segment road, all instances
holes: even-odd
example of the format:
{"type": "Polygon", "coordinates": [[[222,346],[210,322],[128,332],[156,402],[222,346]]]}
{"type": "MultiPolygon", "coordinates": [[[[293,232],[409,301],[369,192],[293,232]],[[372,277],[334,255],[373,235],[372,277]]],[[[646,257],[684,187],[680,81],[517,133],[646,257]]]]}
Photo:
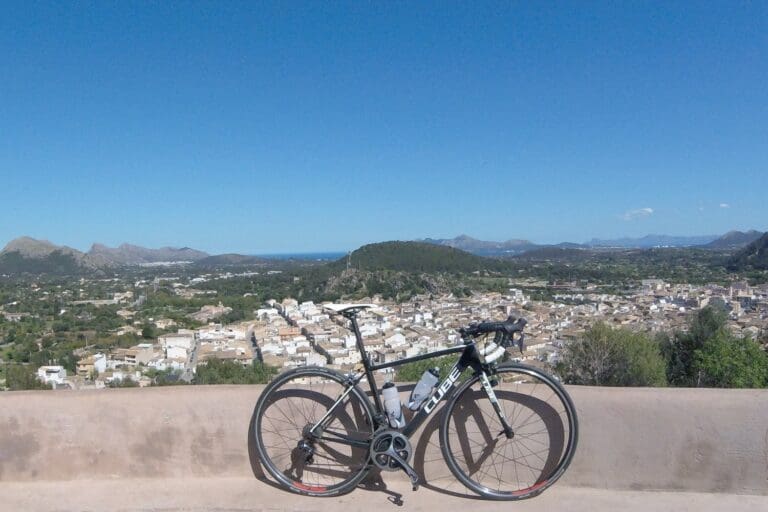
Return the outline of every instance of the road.
{"type": "Polygon", "coordinates": [[[194,373],[193,369],[197,366],[197,360],[199,352],[200,344],[200,339],[195,335],[195,343],[189,355],[186,367],[181,376],[180,379],[191,383],[194,377],[194,373]]]}

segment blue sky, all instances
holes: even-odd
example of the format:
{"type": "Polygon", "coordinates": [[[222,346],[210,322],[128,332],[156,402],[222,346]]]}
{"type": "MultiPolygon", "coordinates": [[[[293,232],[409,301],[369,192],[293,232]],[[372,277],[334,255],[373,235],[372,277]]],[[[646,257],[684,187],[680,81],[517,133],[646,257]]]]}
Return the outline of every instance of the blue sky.
{"type": "Polygon", "coordinates": [[[26,2],[0,3],[0,244],[24,234],[87,250],[93,241],[114,245],[125,241],[150,246],[187,245],[213,252],[259,253],[349,249],[374,241],[469,235],[485,239],[525,238],[541,243],[662,233],[680,235],[710,234],[745,228],[768,229],[768,4],[761,2],[306,2],[75,2],[26,2]]]}

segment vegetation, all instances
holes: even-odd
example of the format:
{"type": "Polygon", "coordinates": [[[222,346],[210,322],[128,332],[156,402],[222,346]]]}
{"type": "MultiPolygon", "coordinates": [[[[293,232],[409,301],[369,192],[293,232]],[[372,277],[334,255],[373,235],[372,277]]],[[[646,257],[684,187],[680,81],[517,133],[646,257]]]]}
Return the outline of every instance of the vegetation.
{"type": "Polygon", "coordinates": [[[735,337],[726,329],[727,313],[722,309],[710,306],[697,312],[691,321],[687,332],[677,332],[663,341],[662,348],[667,364],[667,377],[671,385],[694,387],[739,387],[755,388],[768,386],[768,355],[758,343],[748,338],[735,337]]]}
{"type": "Polygon", "coordinates": [[[4,372],[5,376],[5,387],[11,391],[18,390],[30,390],[51,389],[49,385],[44,384],[38,380],[35,372],[36,368],[28,365],[16,364],[10,364],[5,366],[4,372]]]}
{"type": "Polygon", "coordinates": [[[749,338],[735,337],[728,330],[726,324],[727,316],[724,310],[710,306],[694,314],[687,331],[661,336],[655,341],[647,335],[619,328],[615,329],[601,323],[596,324],[579,339],[565,347],[556,370],[566,383],[575,384],[611,386],[663,386],[743,388],[759,388],[768,386],[768,355],[759,343],[749,338]]]}
{"type": "Polygon", "coordinates": [[[113,379],[109,384],[109,388],[132,388],[139,387],[139,383],[130,377],[127,377],[123,379],[113,379]]]}
{"type": "Polygon", "coordinates": [[[44,256],[33,258],[27,257],[16,251],[11,251],[0,253],[0,273],[11,274],[41,274],[64,275],[78,275],[83,274],[86,270],[77,259],[71,254],[65,253],[61,251],[54,251],[44,256]]]}
{"type": "Polygon", "coordinates": [[[165,370],[158,370],[150,369],[144,373],[152,382],[151,386],[163,386],[184,385],[189,384],[185,381],[181,380],[182,372],[178,370],[169,369],[165,370]]]}
{"type": "MultiPolygon", "coordinates": [[[[359,300],[377,295],[397,302],[421,295],[451,293],[460,298],[476,292],[506,292],[511,285],[521,288],[534,300],[552,300],[562,284],[588,289],[594,293],[621,294],[633,292],[641,279],[656,277],[672,282],[725,284],[743,278],[755,283],[768,281],[768,234],[731,257],[728,252],[697,249],[598,250],[577,248],[547,248],[504,260],[479,257],[450,247],[414,242],[390,242],[365,246],[336,262],[270,262],[266,259],[248,267],[248,258],[223,258],[204,269],[197,265],[146,268],[124,267],[98,270],[82,264],[71,253],[56,249],[34,257],[10,250],[0,254],[0,380],[9,379],[17,389],[37,384],[27,379],[29,371],[46,364],[62,364],[71,376],[81,355],[150,341],[167,332],[154,325],[159,318],[176,322],[170,329],[200,327],[190,315],[205,305],[222,303],[233,311],[216,320],[227,323],[250,319],[267,298],[324,301],[359,300]],[[133,297],[120,304],[79,303],[84,299],[111,299],[115,293],[133,292],[133,297]]],[[[608,337],[604,326],[596,326],[580,343],[573,343],[571,367],[560,366],[571,382],[629,385],[664,384],[658,377],[658,351],[663,357],[665,378],[673,386],[766,386],[765,353],[756,341],[733,337],[725,328],[723,313],[711,320],[712,311],[702,311],[687,331],[664,336],[654,341],[617,329],[608,337]],[[610,345],[608,368],[597,368],[602,356],[589,346],[599,347],[602,342],[610,345]],[[642,343],[631,343],[632,335],[644,338],[642,343]]],[[[256,370],[248,368],[242,376],[236,369],[218,368],[215,361],[196,381],[247,382],[269,378],[249,375],[256,370]]],[[[401,380],[416,380],[427,367],[444,364],[433,359],[400,369],[401,380]]],[[[154,385],[176,384],[179,376],[170,373],[153,375],[154,385]]],[[[454,359],[446,360],[444,374],[454,359]]],[[[579,300],[558,298],[559,303],[579,300]]]]}
{"type": "Polygon", "coordinates": [[[394,241],[366,245],[351,253],[350,258],[344,258],[330,265],[335,269],[346,268],[348,262],[352,268],[360,270],[389,270],[424,273],[445,272],[468,273],[485,270],[502,270],[507,266],[501,261],[478,256],[450,247],[420,242],[409,242],[394,241]]]}
{"type": "Polygon", "coordinates": [[[448,375],[458,359],[456,355],[449,355],[435,358],[427,359],[410,363],[397,367],[397,381],[402,382],[417,382],[425,371],[431,368],[438,368],[440,373],[441,379],[448,375]]]}
{"type": "Polygon", "coordinates": [[[666,386],[665,362],[661,354],[658,343],[645,334],[619,328],[614,329],[603,323],[597,323],[579,339],[567,345],[562,352],[562,359],[555,370],[566,383],[573,384],[609,386],[666,386]]]}
{"type": "Polygon", "coordinates": [[[278,372],[277,368],[255,361],[249,366],[245,367],[237,362],[212,359],[207,362],[207,364],[198,366],[194,382],[194,384],[263,384],[268,382],[278,372]]]}
{"type": "Polygon", "coordinates": [[[735,272],[750,270],[768,270],[768,232],[761,237],[753,242],[730,258],[728,262],[728,269],[735,272]]]}

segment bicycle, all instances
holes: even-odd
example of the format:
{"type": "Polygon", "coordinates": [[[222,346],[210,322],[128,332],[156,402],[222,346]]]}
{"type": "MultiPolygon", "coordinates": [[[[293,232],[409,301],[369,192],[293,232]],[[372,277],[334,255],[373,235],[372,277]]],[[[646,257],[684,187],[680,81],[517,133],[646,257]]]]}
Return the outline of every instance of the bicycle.
{"type": "Polygon", "coordinates": [[[409,438],[435,410],[442,400],[446,399],[439,436],[443,457],[454,476],[468,488],[485,498],[500,500],[520,500],[538,495],[560,478],[572,460],[578,440],[578,423],[575,408],[568,394],[558,381],[536,368],[518,363],[495,363],[499,355],[515,345],[523,352],[525,319],[510,316],[506,321],[475,323],[459,330],[463,343],[446,349],[390,362],[372,364],[365,349],[357,320],[357,313],[374,305],[368,304],[332,305],[325,307],[349,320],[362,361],[360,371],[344,374],[327,368],[306,366],[282,373],[266,386],[254,409],[255,442],[259,458],[268,472],[282,487],[300,494],[314,496],[336,496],[353,490],[374,466],[384,471],[406,471],[415,491],[422,481],[409,462],[413,451],[409,438]],[[462,353],[449,374],[437,385],[405,427],[392,429],[372,372],[453,353],[462,353]],[[478,349],[477,338],[494,334],[493,342],[478,349]],[[357,384],[367,378],[373,402],[357,384]],[[461,383],[460,378],[468,367],[473,373],[461,383]]]}

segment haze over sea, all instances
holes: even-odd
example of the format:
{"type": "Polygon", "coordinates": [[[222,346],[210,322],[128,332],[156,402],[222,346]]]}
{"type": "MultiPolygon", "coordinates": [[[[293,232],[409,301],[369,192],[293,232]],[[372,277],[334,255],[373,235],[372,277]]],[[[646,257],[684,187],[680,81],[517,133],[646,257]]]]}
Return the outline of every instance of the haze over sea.
{"type": "Polygon", "coordinates": [[[342,252],[338,251],[336,252],[321,252],[299,253],[262,254],[256,256],[266,258],[282,260],[302,260],[325,261],[337,260],[347,254],[347,252],[342,252]]]}

